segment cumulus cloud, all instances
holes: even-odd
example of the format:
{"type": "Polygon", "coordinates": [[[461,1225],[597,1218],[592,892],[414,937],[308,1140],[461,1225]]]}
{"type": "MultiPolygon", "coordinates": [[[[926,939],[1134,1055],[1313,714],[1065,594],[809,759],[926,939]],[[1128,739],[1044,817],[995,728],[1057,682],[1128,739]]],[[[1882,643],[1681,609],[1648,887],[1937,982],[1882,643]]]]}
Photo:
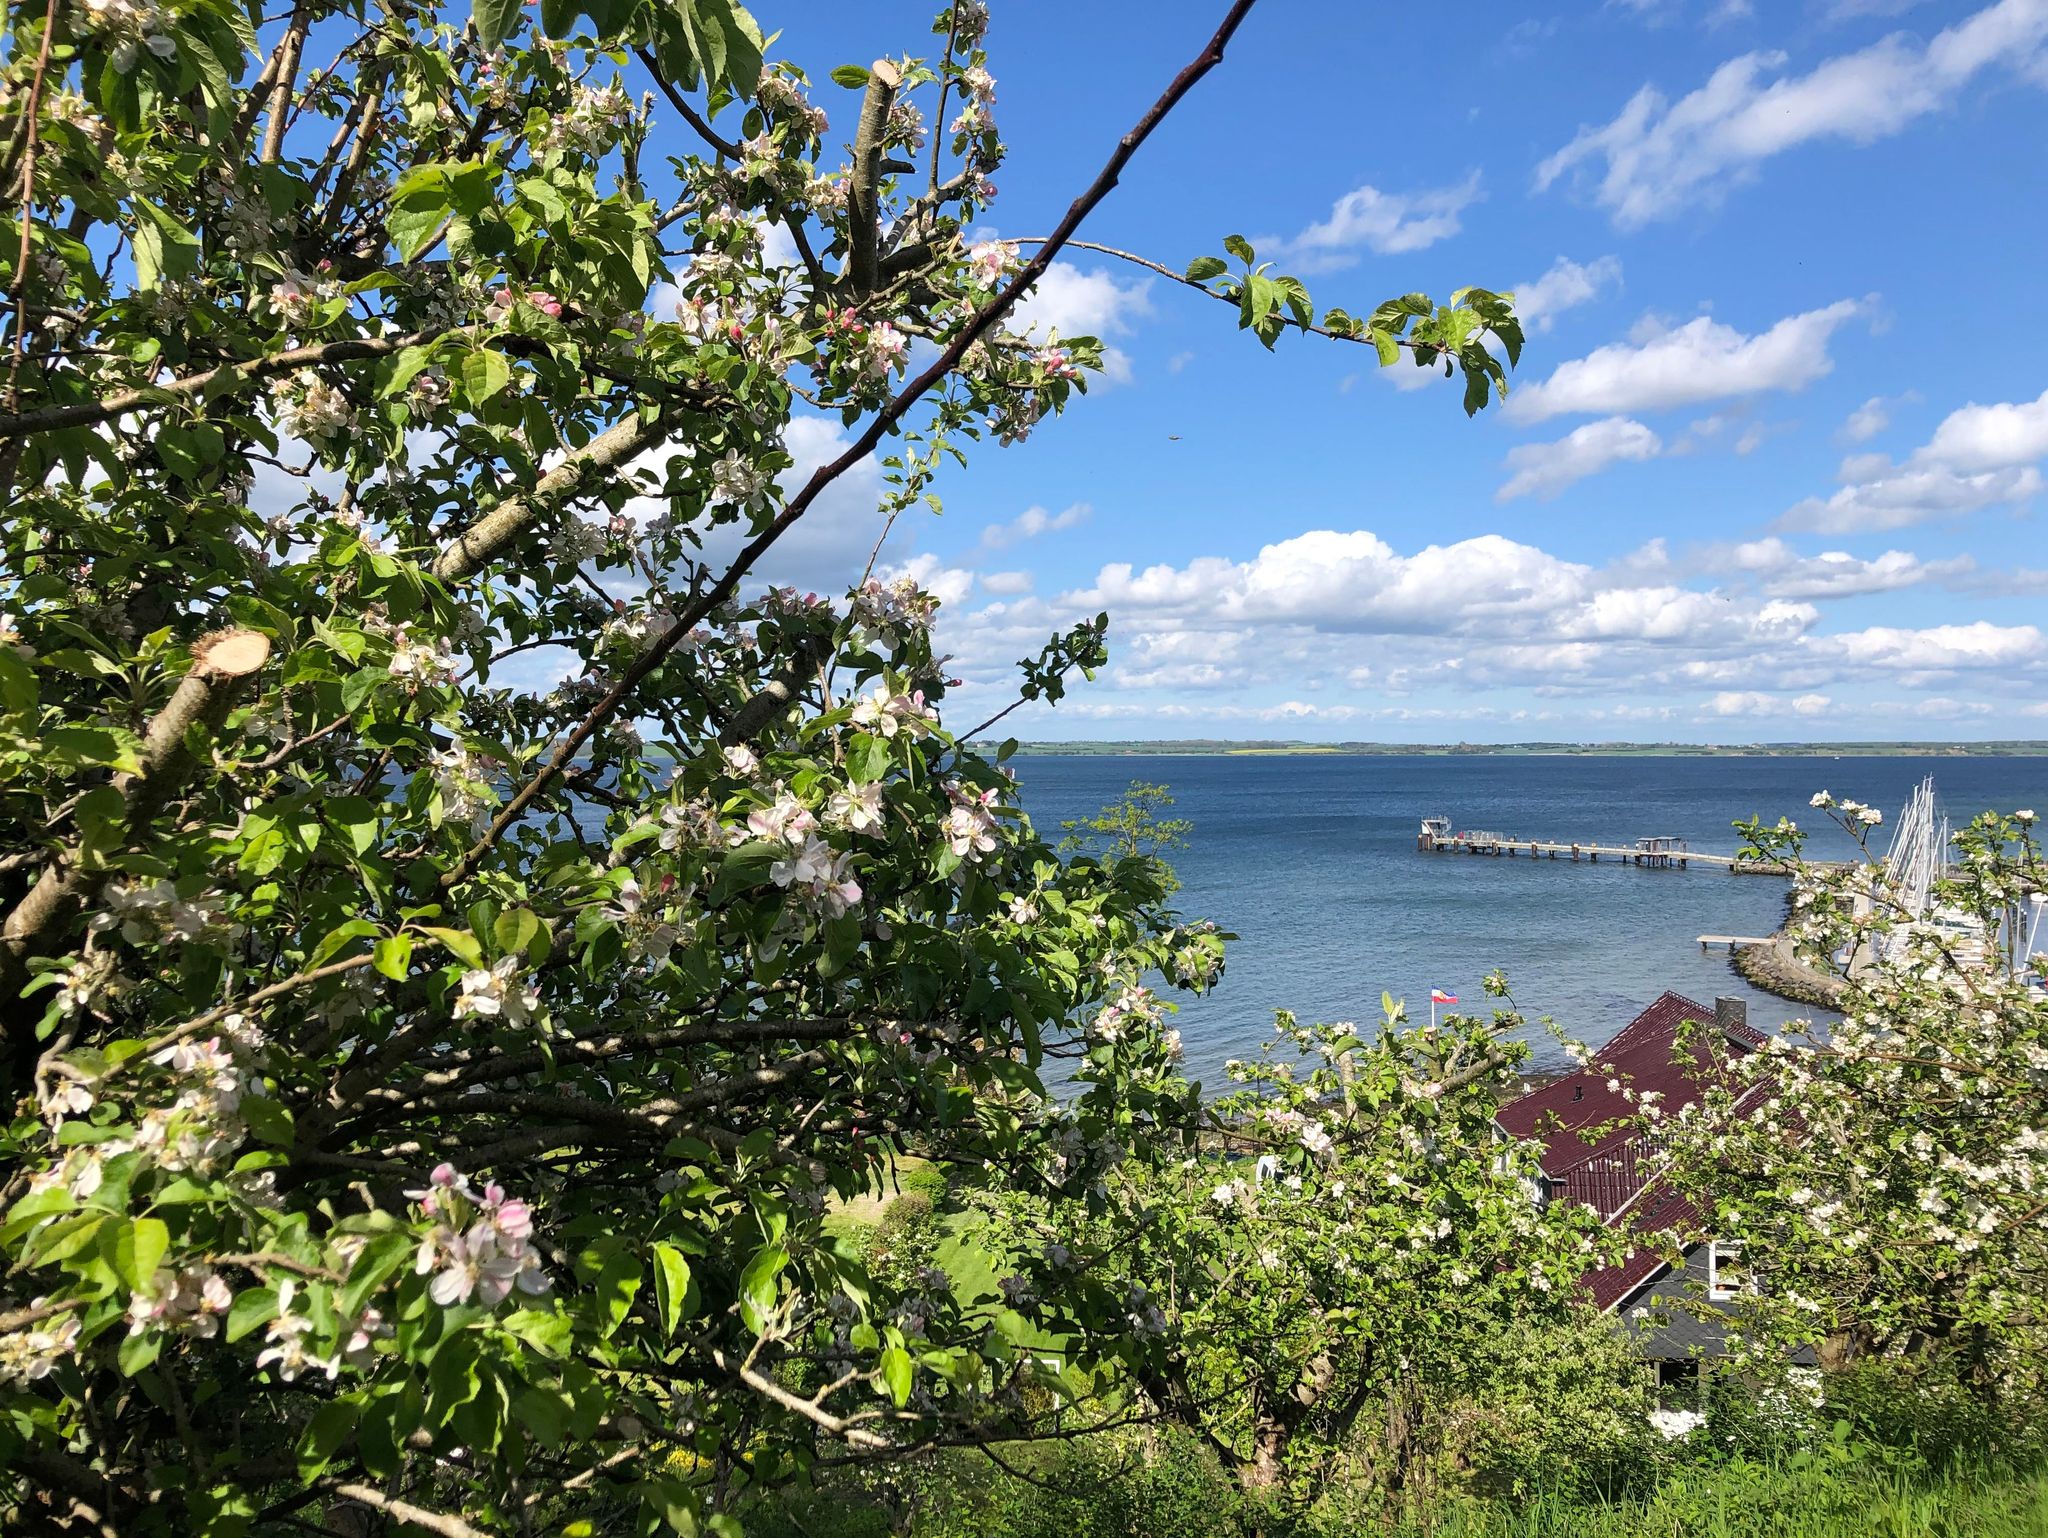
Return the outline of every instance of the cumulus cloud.
{"type": "Polygon", "coordinates": [[[1569,174],[1589,179],[1594,199],[1622,229],[1633,228],[1720,200],[1731,189],[1753,179],[1763,161],[1805,144],[1828,139],[1864,145],[1898,133],[1915,121],[1951,105],[1977,77],[1995,68],[2038,70],[2048,41],[2048,7],[2039,0],[1999,0],[1921,43],[1900,32],[1858,51],[1826,59],[1804,75],[1783,74],[1789,57],[1782,52],[1751,52],[1722,64],[1701,86],[1674,103],[1653,85],[1644,85],[1609,124],[1587,128],[1539,165],[1535,181],[1540,192],[1569,174]]]}
{"type": "Polygon", "coordinates": [[[1968,555],[1928,562],[1908,552],[1894,549],[1867,560],[1843,551],[1827,551],[1804,557],[1782,539],[1772,537],[1736,545],[1725,553],[1728,568],[1752,575],[1766,596],[1799,600],[1819,600],[1845,598],[1933,583],[1951,583],[1976,573],[1976,562],[1968,555]]]}
{"type": "Polygon", "coordinates": [[[1034,584],[1033,574],[1025,569],[984,573],[981,578],[981,584],[984,590],[995,595],[1016,595],[1030,592],[1034,584]]]}
{"type": "Polygon", "coordinates": [[[1509,418],[1529,423],[1567,414],[1620,415],[1666,409],[1764,392],[1796,392],[1833,370],[1827,346],[1834,331],[1862,309],[1860,302],[1848,300],[1785,318],[1759,334],[1749,335],[1703,315],[1673,329],[1652,329],[1631,340],[1609,344],[1584,357],[1563,363],[1545,380],[1516,387],[1505,407],[1509,418]]]}
{"type": "Polygon", "coordinates": [[[1841,475],[1847,484],[1827,498],[1805,498],[1779,520],[1781,527],[1837,534],[1892,530],[1932,519],[2027,502],[2041,491],[2043,483],[2038,461],[2048,457],[2048,390],[2032,401],[1985,404],[1972,402],[1949,413],[1930,439],[1899,465],[1883,454],[1857,454],[1843,461],[1841,475]]]}
{"type": "Polygon", "coordinates": [[[947,565],[932,553],[919,553],[905,560],[883,566],[876,574],[886,582],[908,577],[947,606],[957,608],[966,603],[975,586],[976,575],[971,569],[947,565]]]}
{"type": "Polygon", "coordinates": [[[1719,691],[1705,703],[1705,714],[1718,717],[1780,717],[1788,714],[1807,717],[1825,714],[1831,703],[1830,698],[1824,694],[1811,693],[1790,697],[1757,691],[1719,691]]]}
{"type": "Polygon", "coordinates": [[[1976,579],[1968,559],[1926,560],[1898,550],[1867,558],[1829,550],[1813,556],[1778,538],[1673,553],[1658,542],[1602,566],[1579,562],[1497,534],[1402,550],[1369,529],[1323,529],[1272,542],[1243,558],[1197,554],[1169,564],[1107,563],[1090,582],[1050,596],[1010,595],[941,615],[941,644],[968,688],[1008,698],[1016,658],[1037,650],[1048,633],[1105,608],[1113,615],[1113,663],[1089,719],[1274,720],[1298,706],[1317,712],[1309,721],[1424,719],[1508,720],[1535,700],[1563,700],[1580,728],[1642,708],[1672,719],[1715,719],[1714,696],[1741,697],[1740,713],[1857,723],[1856,730],[1897,731],[1894,719],[1879,724],[1862,704],[1874,681],[1961,694],[2022,678],[2048,680],[2048,644],[2035,626],[1984,623],[1830,630],[1825,606],[1918,583],[1960,586],[1976,579]]]}
{"type": "Polygon", "coordinates": [[[1838,435],[1844,442],[1857,443],[1866,442],[1885,430],[1890,424],[1890,401],[1881,396],[1873,396],[1846,418],[1838,435]]]}
{"type": "Polygon", "coordinates": [[[1291,238],[1263,237],[1255,243],[1263,253],[1287,257],[1296,268],[1308,272],[1333,270],[1354,264],[1364,254],[1393,255],[1419,251],[1460,232],[1462,212],[1481,197],[1479,174],[1475,171],[1459,184],[1407,193],[1388,193],[1366,184],[1338,199],[1327,218],[1313,223],[1291,238]]]}
{"type": "Polygon", "coordinates": [[[1515,308],[1526,329],[1538,333],[1550,331],[1557,315],[1595,299],[1604,288],[1620,286],[1622,271],[1618,257],[1607,255],[1582,264],[1560,256],[1541,277],[1513,286],[1515,308]]]}
{"type": "Polygon", "coordinates": [[[1984,669],[2000,669],[2041,662],[2048,654],[2048,638],[2034,625],[2001,626],[1984,620],[1966,624],[1949,624],[1917,629],[1878,627],[1810,639],[1809,649],[1820,655],[1834,657],[1855,667],[1919,674],[1984,669]]]}
{"type": "Polygon", "coordinates": [[[1938,427],[1929,443],[1915,453],[1915,462],[1941,465],[1964,472],[1993,471],[2031,464],[2048,456],[2048,389],[2031,402],[1982,405],[1972,402],[1951,413],[1938,427]]]}
{"type": "Polygon", "coordinates": [[[1072,504],[1055,514],[1039,504],[1029,507],[1015,519],[985,527],[980,538],[983,549],[992,550],[1006,548],[1021,541],[1079,526],[1092,516],[1092,505],[1083,502],[1072,504]]]}
{"type": "Polygon", "coordinates": [[[1065,262],[1055,262],[1020,302],[1015,313],[1014,330],[1042,340],[1056,333],[1061,337],[1093,336],[1104,340],[1104,377],[1112,383],[1127,383],[1132,377],[1131,359],[1125,352],[1108,344],[1108,338],[1130,335],[1134,321],[1152,313],[1149,277],[1121,281],[1111,272],[1100,269],[1086,271],[1065,262]]]}
{"type": "Polygon", "coordinates": [[[1946,516],[1958,516],[1989,507],[2027,502],[2042,489],[2041,473],[2032,468],[2003,470],[1963,476],[1943,467],[1927,467],[1884,474],[1848,485],[1826,498],[1806,498],[1777,520],[1783,529],[1834,535],[1890,531],[1946,516]]]}
{"type": "Polygon", "coordinates": [[[1632,418],[1616,416],[1585,424],[1555,442],[1523,444],[1509,450],[1505,464],[1514,474],[1496,491],[1495,500],[1503,503],[1529,494],[1548,501],[1572,484],[1620,462],[1638,462],[1657,457],[1663,444],[1655,432],[1632,418]]]}

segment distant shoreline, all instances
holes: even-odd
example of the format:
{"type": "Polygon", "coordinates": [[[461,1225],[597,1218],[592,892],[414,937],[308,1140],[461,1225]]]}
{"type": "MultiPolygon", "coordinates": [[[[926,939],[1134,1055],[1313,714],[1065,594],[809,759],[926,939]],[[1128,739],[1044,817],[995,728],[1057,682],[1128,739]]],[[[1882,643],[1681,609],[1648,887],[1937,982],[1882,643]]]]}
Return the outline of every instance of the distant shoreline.
{"type": "MultiPolygon", "coordinates": [[[[2048,756],[2048,740],[1998,740],[1950,743],[1877,742],[1719,745],[1675,743],[1559,743],[1461,744],[1333,743],[1209,740],[1018,742],[1013,751],[1017,757],[1132,757],[1407,756],[1486,757],[1499,756],[1736,758],[1775,757],[1833,758],[1838,757],[1997,758],[2048,756]]],[[[978,740],[973,746],[993,751],[999,744],[978,740]]]]}

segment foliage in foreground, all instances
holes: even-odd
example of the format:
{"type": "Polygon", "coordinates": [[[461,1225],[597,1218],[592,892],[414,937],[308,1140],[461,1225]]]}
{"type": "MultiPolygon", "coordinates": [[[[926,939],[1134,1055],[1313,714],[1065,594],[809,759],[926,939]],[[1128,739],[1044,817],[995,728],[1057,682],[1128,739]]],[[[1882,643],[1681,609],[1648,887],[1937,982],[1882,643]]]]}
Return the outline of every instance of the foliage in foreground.
{"type": "MultiPolygon", "coordinates": [[[[1087,1402],[1157,1347],[1156,1314],[1116,1253],[1075,1251],[1041,1275],[1035,1315],[849,1253],[823,1219],[905,1144],[1087,1211],[1109,1166],[1173,1151],[1199,1114],[1148,984],[1201,989],[1220,969],[1221,938],[1172,914],[1155,861],[1063,856],[1023,820],[1006,773],[947,734],[930,594],[849,563],[838,600],[764,587],[751,571],[856,465],[879,465],[878,542],[977,441],[1017,442],[1071,404],[1102,357],[1094,339],[1014,331],[1004,320],[1175,102],[1221,59],[1245,2],[1116,149],[1050,241],[974,242],[1004,156],[979,2],[943,10],[930,56],[845,66],[815,92],[733,0],[431,6],[304,0],[271,17],[250,0],[54,0],[9,10],[1,182],[28,190],[0,262],[7,297],[0,481],[0,1051],[11,1117],[0,1136],[0,1505],[11,1522],[135,1533],[280,1532],[383,1513],[452,1534],[588,1520],[608,1531],[726,1529],[742,1495],[832,1458],[1035,1433],[1049,1395],[1087,1402]]],[[[1499,393],[1521,337],[1506,299],[1480,290],[1323,313],[1235,236],[1184,279],[1262,340],[1305,330],[1466,375],[1468,411],[1499,393]]],[[[1022,697],[1049,702],[1104,659],[1102,617],[1023,664],[1022,697]]]]}
{"type": "MultiPolygon", "coordinates": [[[[1812,802],[1866,844],[1866,858],[1839,869],[1799,868],[1790,925],[1805,961],[1840,978],[1842,1020],[1827,1029],[1795,1022],[1759,1052],[1735,1058],[1703,1102],[1667,1119],[1652,1105],[1644,1113],[1708,1231],[1741,1246],[1754,1283],[1736,1303],[1748,1339],[1766,1353],[1814,1344],[1830,1369],[1885,1355],[1960,1366],[1985,1398],[2038,1386],[2048,1350],[2048,952],[2025,955],[2048,881],[2032,810],[1981,813],[1958,830],[1927,893],[1867,846],[1882,813],[1820,791],[1812,802]]],[[[1797,859],[1803,836],[1792,821],[1745,825],[1756,854],[1797,859]]]]}

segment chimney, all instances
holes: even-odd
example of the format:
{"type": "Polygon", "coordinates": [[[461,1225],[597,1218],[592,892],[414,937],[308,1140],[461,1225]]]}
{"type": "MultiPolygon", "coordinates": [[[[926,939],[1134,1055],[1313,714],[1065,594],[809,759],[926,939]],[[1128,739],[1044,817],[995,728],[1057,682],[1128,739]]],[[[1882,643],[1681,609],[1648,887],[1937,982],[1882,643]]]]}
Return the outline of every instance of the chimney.
{"type": "Polygon", "coordinates": [[[1715,1026],[1718,1032],[1724,1035],[1733,1035],[1746,1025],[1746,1004],[1744,1000],[1731,996],[1718,996],[1715,1000],[1715,1026]]]}

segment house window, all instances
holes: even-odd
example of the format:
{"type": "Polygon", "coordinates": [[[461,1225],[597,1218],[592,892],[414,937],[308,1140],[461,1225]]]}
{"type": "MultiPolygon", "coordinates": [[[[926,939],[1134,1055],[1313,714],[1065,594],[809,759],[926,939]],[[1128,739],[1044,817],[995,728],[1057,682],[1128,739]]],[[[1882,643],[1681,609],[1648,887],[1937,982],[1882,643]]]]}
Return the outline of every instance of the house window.
{"type": "Polygon", "coordinates": [[[1709,1241],[1707,1261],[1709,1299],[1718,1302],[1732,1301],[1739,1293],[1750,1289],[1750,1282],[1742,1261],[1742,1246],[1738,1243],[1709,1241]]]}

